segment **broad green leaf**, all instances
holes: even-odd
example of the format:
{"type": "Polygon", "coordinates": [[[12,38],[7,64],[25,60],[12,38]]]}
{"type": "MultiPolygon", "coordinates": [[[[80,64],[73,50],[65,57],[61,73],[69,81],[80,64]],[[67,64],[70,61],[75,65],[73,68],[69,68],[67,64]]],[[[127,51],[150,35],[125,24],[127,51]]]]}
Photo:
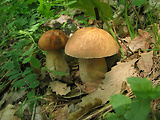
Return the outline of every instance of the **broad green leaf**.
{"type": "Polygon", "coordinates": [[[35,87],[39,86],[39,81],[36,80],[32,83],[31,83],[29,87],[31,88],[35,88],[35,87]]]}
{"type": "Polygon", "coordinates": [[[31,100],[30,105],[29,103],[29,108],[31,111],[32,112],[33,112],[34,104],[35,104],[35,100],[31,100]]]}
{"type": "Polygon", "coordinates": [[[28,57],[24,59],[22,63],[24,64],[29,62],[30,61],[30,57],[28,57]]]}
{"type": "Polygon", "coordinates": [[[127,77],[127,82],[129,83],[131,88],[133,92],[137,97],[145,99],[150,98],[150,94],[152,94],[153,89],[152,85],[148,79],[146,78],[133,77],[129,77],[128,79],[127,77]]]}
{"type": "Polygon", "coordinates": [[[100,2],[97,0],[77,0],[77,2],[70,5],[69,6],[71,7],[78,8],[82,9],[85,13],[87,15],[91,16],[95,16],[95,12],[94,9],[97,8],[99,12],[100,16],[105,16],[107,18],[111,18],[112,16],[112,10],[109,4],[108,4],[104,2],[100,2]]]}
{"type": "Polygon", "coordinates": [[[21,89],[18,91],[20,92],[29,88],[30,87],[25,87],[21,89]]]}
{"type": "Polygon", "coordinates": [[[36,58],[32,56],[31,55],[30,61],[32,66],[36,68],[40,68],[41,65],[39,60],[36,58]]]}
{"type": "Polygon", "coordinates": [[[20,72],[19,70],[12,70],[14,71],[10,71],[7,75],[8,76],[16,74],[20,72]]]}
{"type": "MultiPolygon", "coordinates": [[[[19,40],[15,45],[14,43],[13,48],[20,49],[25,46],[29,44],[31,41],[27,39],[22,39],[24,40],[19,40]]],[[[22,30],[21,33],[23,32],[24,33],[22,30]]],[[[20,31],[19,30],[19,32],[20,32],[20,31]]]]}
{"type": "Polygon", "coordinates": [[[131,105],[130,109],[126,112],[125,116],[126,120],[146,120],[148,115],[150,111],[150,105],[151,99],[146,99],[134,98],[131,104],[131,105]]]}
{"type": "Polygon", "coordinates": [[[152,92],[149,93],[149,95],[152,100],[160,97],[160,86],[156,85],[153,89],[152,92]]]}
{"type": "Polygon", "coordinates": [[[128,97],[124,95],[118,94],[116,94],[110,97],[111,106],[112,104],[114,111],[115,109],[116,115],[120,116],[125,114],[126,111],[129,107],[131,103],[131,99],[128,97]]]}
{"type": "Polygon", "coordinates": [[[37,74],[32,73],[32,74],[27,75],[25,78],[26,83],[29,84],[36,80],[37,74]]]}
{"type": "Polygon", "coordinates": [[[26,3],[28,4],[30,4],[36,1],[34,0],[27,0],[26,3]]]}
{"type": "Polygon", "coordinates": [[[29,99],[35,97],[35,93],[32,89],[32,91],[28,92],[27,96],[29,99]]]}
{"type": "MultiPolygon", "coordinates": [[[[29,21],[29,26],[31,26],[37,23],[37,20],[36,20],[38,17],[38,13],[34,13],[31,17],[29,21]]],[[[38,24],[39,24],[39,23],[38,22],[38,24]]]]}
{"type": "Polygon", "coordinates": [[[111,113],[107,113],[104,117],[105,120],[118,120],[117,116],[115,115],[117,114],[111,113]]]}
{"type": "Polygon", "coordinates": [[[21,79],[17,81],[13,86],[14,87],[19,87],[19,88],[27,84],[28,83],[24,82],[24,79],[21,79]]]}
{"type": "Polygon", "coordinates": [[[22,56],[30,55],[32,51],[33,52],[34,51],[36,47],[33,46],[35,45],[32,45],[29,50],[25,51],[22,56]]]}
{"type": "Polygon", "coordinates": [[[16,50],[17,51],[13,51],[11,52],[12,56],[11,54],[11,60],[12,60],[14,65],[14,69],[16,69],[20,70],[20,67],[18,55],[18,51],[16,50]]]}
{"type": "Polygon", "coordinates": [[[72,0],[74,1],[68,1],[70,2],[66,3],[67,6],[71,5],[77,2],[77,0],[72,0]]]}
{"type": "Polygon", "coordinates": [[[14,68],[14,66],[13,62],[9,62],[5,63],[2,67],[2,69],[10,70],[14,68]]]}
{"type": "Polygon", "coordinates": [[[42,69],[55,74],[58,75],[69,75],[69,73],[65,73],[58,71],[52,71],[46,68],[47,67],[42,67],[42,69]]]}
{"type": "Polygon", "coordinates": [[[16,26],[19,26],[21,27],[27,24],[28,22],[28,20],[24,17],[16,17],[18,18],[13,21],[18,25],[16,26]]]}
{"type": "Polygon", "coordinates": [[[119,0],[119,4],[120,3],[125,6],[125,0],[119,0]]]}
{"type": "Polygon", "coordinates": [[[30,73],[32,73],[30,72],[34,69],[30,67],[27,67],[25,71],[24,71],[22,75],[24,76],[30,73]]]}
{"type": "Polygon", "coordinates": [[[94,4],[96,8],[97,6],[100,16],[104,16],[105,18],[110,19],[112,17],[113,13],[112,9],[109,4],[102,2],[97,1],[99,0],[94,0],[92,1],[94,4]]]}
{"type": "Polygon", "coordinates": [[[32,31],[33,32],[37,30],[40,25],[40,23],[38,23],[36,24],[31,26],[29,30],[27,31],[32,31]]]}
{"type": "Polygon", "coordinates": [[[18,74],[11,75],[9,78],[9,80],[12,80],[16,78],[20,78],[21,77],[21,73],[16,73],[18,74]]]}
{"type": "Polygon", "coordinates": [[[148,3],[148,1],[146,0],[133,0],[132,3],[136,6],[140,6],[146,3],[148,3]]]}

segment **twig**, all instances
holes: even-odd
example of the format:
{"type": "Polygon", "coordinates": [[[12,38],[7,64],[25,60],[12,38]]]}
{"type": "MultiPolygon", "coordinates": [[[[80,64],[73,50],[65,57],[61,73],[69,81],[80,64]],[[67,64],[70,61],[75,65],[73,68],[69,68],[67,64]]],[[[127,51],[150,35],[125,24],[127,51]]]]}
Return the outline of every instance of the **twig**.
{"type": "MultiPolygon", "coordinates": [[[[35,120],[36,108],[37,100],[36,98],[34,105],[32,115],[31,120],[35,120]]],[[[39,90],[38,88],[37,93],[38,95],[39,90]]]]}
{"type": "Polygon", "coordinates": [[[37,100],[35,100],[35,101],[32,114],[31,120],[34,120],[35,118],[36,110],[36,106],[37,100]]]}

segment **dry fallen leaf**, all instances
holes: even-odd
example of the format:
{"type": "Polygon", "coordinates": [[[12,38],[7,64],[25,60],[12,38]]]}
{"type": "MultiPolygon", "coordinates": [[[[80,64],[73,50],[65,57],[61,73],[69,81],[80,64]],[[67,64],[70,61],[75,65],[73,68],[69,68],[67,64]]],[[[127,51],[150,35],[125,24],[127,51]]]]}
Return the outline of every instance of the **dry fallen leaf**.
{"type": "Polygon", "coordinates": [[[138,29],[138,31],[139,35],[132,40],[129,45],[129,47],[132,51],[133,52],[137,51],[139,49],[145,50],[148,49],[151,42],[151,35],[146,31],[144,31],[140,29],[138,29]]]}
{"type": "Polygon", "coordinates": [[[37,106],[35,111],[36,111],[34,120],[46,120],[47,118],[44,113],[43,111],[42,113],[42,107],[41,106],[37,106]]]}
{"type": "Polygon", "coordinates": [[[50,82],[49,88],[50,86],[53,92],[56,92],[56,94],[63,95],[65,95],[71,91],[69,86],[68,88],[67,85],[67,84],[57,81],[53,81],[55,82],[50,82]]]}
{"type": "Polygon", "coordinates": [[[57,108],[57,110],[53,113],[54,115],[53,119],[56,120],[67,120],[68,114],[69,116],[70,108],[69,110],[68,105],[66,105],[62,108],[57,108]]]}
{"type": "Polygon", "coordinates": [[[48,26],[52,28],[54,27],[53,24],[55,21],[56,21],[62,24],[65,22],[67,22],[68,19],[70,19],[72,18],[67,15],[62,15],[57,19],[56,20],[54,19],[49,21],[44,24],[44,26],[48,26]]]}
{"type": "Polygon", "coordinates": [[[14,115],[19,108],[15,107],[14,105],[8,104],[7,107],[0,111],[0,120],[21,120],[21,118],[20,117],[14,116],[14,115]]]}
{"type": "Polygon", "coordinates": [[[140,59],[137,64],[137,65],[139,69],[144,71],[144,73],[148,74],[150,72],[153,65],[153,58],[152,60],[153,56],[153,51],[146,53],[144,53],[142,54],[140,59]]]}
{"type": "Polygon", "coordinates": [[[5,93],[3,96],[3,97],[0,102],[0,108],[4,103],[7,104],[11,104],[17,100],[17,99],[22,98],[25,94],[26,96],[26,92],[24,91],[19,92],[15,91],[11,91],[13,92],[5,93]]]}

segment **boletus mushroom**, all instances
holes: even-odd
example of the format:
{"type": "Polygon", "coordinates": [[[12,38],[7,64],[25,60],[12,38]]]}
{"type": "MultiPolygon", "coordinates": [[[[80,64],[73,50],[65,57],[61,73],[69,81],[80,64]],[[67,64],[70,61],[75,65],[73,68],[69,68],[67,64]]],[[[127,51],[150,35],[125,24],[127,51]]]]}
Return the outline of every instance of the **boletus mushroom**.
{"type": "Polygon", "coordinates": [[[79,65],[80,77],[83,83],[92,82],[93,82],[99,79],[104,79],[104,73],[108,72],[107,71],[107,64],[104,57],[107,57],[118,53],[120,47],[119,46],[117,42],[109,33],[104,30],[98,28],[88,27],[87,28],[83,28],[76,31],[69,39],[65,47],[65,53],[70,56],[74,57],[79,58],[79,65]]]}
{"type": "MultiPolygon", "coordinates": [[[[67,37],[62,31],[58,30],[51,30],[44,32],[40,38],[38,44],[40,49],[45,50],[43,51],[47,51],[46,54],[46,65],[47,69],[51,70],[52,71],[56,71],[65,73],[69,73],[69,68],[67,63],[64,57],[64,55],[62,51],[64,49],[64,45],[65,46],[68,39],[67,37]]],[[[62,77],[59,75],[57,75],[53,73],[50,73],[50,76],[55,78],[59,79],[62,77]]]]}

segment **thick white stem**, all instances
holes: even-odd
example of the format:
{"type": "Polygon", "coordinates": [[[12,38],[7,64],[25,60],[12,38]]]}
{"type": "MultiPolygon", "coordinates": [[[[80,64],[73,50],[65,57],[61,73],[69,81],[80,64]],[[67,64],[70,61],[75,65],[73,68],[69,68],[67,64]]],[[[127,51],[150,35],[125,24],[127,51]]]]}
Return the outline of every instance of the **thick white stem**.
{"type": "MultiPolygon", "coordinates": [[[[69,71],[70,71],[67,63],[63,55],[62,51],[47,51],[46,58],[46,65],[47,69],[54,71],[57,71],[65,73],[69,73],[69,71]]],[[[61,79],[62,76],[61,75],[57,75],[53,73],[50,73],[50,76],[56,78],[61,79]]]]}
{"type": "Polygon", "coordinates": [[[94,59],[81,59],[80,58],[79,63],[80,77],[83,83],[96,81],[96,80],[100,79],[104,79],[104,75],[107,71],[107,64],[105,60],[105,58],[96,58],[94,59]]]}

